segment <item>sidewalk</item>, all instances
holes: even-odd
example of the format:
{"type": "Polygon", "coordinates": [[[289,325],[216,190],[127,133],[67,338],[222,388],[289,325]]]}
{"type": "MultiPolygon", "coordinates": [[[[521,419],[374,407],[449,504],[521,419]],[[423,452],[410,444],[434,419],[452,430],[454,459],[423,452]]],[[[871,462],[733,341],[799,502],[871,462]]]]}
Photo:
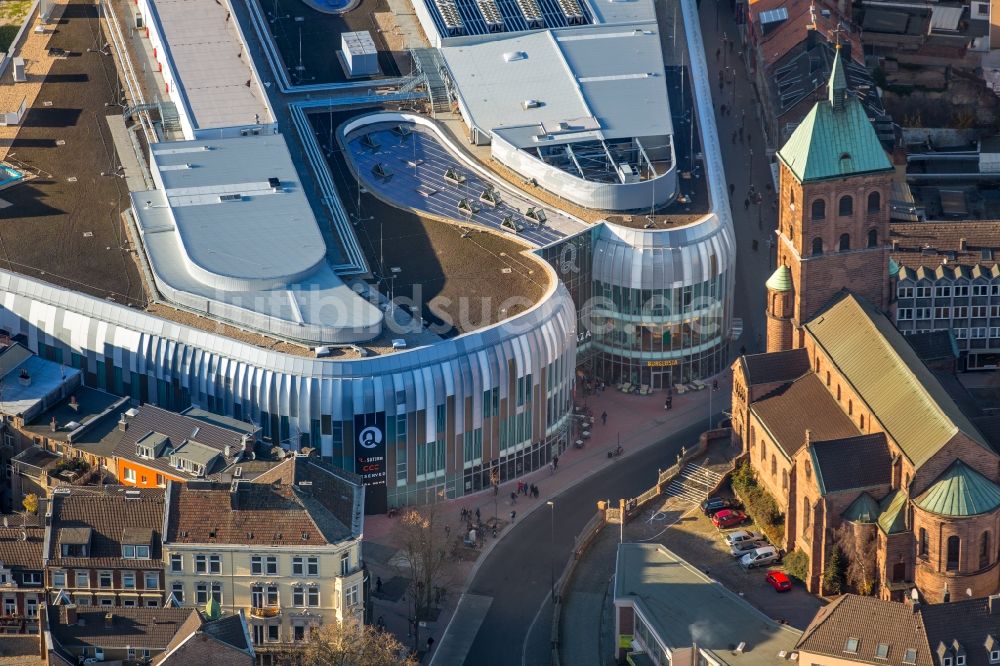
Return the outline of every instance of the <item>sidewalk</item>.
{"type": "MultiPolygon", "coordinates": [[[[713,393],[710,389],[674,397],[672,411],[664,411],[665,392],[659,391],[648,396],[626,395],[609,388],[599,395],[588,396],[586,403],[596,417],[592,436],[583,449],[568,448],[560,457],[557,470],[553,473],[545,468],[501,485],[495,503],[492,489],[427,507],[443,519],[438,521],[443,535],[446,523],[450,528],[449,550],[453,542],[461,542],[464,525],[461,519],[463,509],[473,513],[479,508],[484,523],[491,521],[496,510],[500,531],[496,540],[486,529],[484,544],[476,557],[454,561],[453,581],[437,619],[420,628],[420,646],[422,650],[428,636],[433,636],[441,649],[445,631],[462,594],[475,576],[479,566],[499,540],[509,533],[509,512],[516,509],[518,521],[574,485],[611,465],[606,453],[615,448],[620,438],[625,456],[653,445],[672,433],[701,421],[709,428],[709,400],[713,411],[728,410],[731,393],[729,370],[718,376],[719,390],[713,393]],[[540,493],[537,499],[520,495],[515,506],[511,506],[510,494],[516,491],[518,481],[538,485],[540,493]],[[605,411],[608,415],[607,424],[602,426],[600,416],[605,411]]],[[[406,582],[391,564],[399,548],[398,538],[395,529],[398,519],[380,515],[365,518],[364,557],[373,581],[379,576],[382,580],[382,595],[372,594],[373,618],[383,617],[385,624],[405,645],[412,646],[412,638],[408,638],[408,614],[405,596],[406,582]]]]}

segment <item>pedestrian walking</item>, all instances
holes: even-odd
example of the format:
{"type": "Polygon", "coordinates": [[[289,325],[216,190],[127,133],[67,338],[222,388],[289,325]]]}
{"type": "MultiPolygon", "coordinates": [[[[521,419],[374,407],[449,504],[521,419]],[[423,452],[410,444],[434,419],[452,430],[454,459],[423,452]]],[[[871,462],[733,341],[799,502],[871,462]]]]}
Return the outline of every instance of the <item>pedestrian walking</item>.
{"type": "Polygon", "coordinates": [[[607,413],[608,412],[604,411],[601,416],[602,421],[602,425],[606,425],[607,419],[607,413]]]}
{"type": "Polygon", "coordinates": [[[475,514],[477,521],[477,523],[481,521],[481,516],[480,509],[477,507],[475,514]]]}
{"type": "Polygon", "coordinates": [[[430,653],[433,647],[435,640],[432,636],[429,636],[426,643],[427,647],[427,653],[430,653]]]}
{"type": "Polygon", "coordinates": [[[749,198],[746,198],[744,202],[745,211],[749,209],[750,203],[750,202],[749,198]]]}
{"type": "Polygon", "coordinates": [[[511,502],[512,505],[516,504],[517,498],[517,497],[516,493],[512,492],[511,492],[510,496],[511,502]]]}
{"type": "Polygon", "coordinates": [[[721,48],[717,48],[716,52],[716,56],[717,62],[720,58],[721,54],[721,48]]]}
{"type": "Polygon", "coordinates": [[[555,468],[554,463],[550,462],[549,465],[550,475],[554,473],[555,468]]]}
{"type": "Polygon", "coordinates": [[[747,142],[749,145],[752,141],[752,135],[748,130],[747,135],[747,142]]]}
{"type": "Polygon", "coordinates": [[[667,396],[665,406],[668,411],[672,409],[672,396],[667,396]]]}
{"type": "Polygon", "coordinates": [[[380,615],[377,620],[377,629],[381,631],[385,630],[385,624],[384,617],[380,615]]]}
{"type": "Polygon", "coordinates": [[[381,579],[380,576],[377,576],[375,584],[377,594],[381,594],[382,590],[382,586],[383,584],[381,579]]]}
{"type": "Polygon", "coordinates": [[[515,520],[516,515],[516,511],[512,510],[510,513],[510,521],[512,524],[515,520]]]}
{"type": "Polygon", "coordinates": [[[497,531],[497,526],[498,525],[494,524],[492,530],[492,535],[495,540],[497,537],[498,532],[497,531]]]}
{"type": "Polygon", "coordinates": [[[559,461],[559,457],[560,456],[556,455],[554,456],[553,457],[553,464],[556,469],[558,466],[559,461]]]}
{"type": "Polygon", "coordinates": [[[447,525],[445,527],[446,538],[449,537],[450,537],[450,527],[451,526],[447,525]]]}
{"type": "Polygon", "coordinates": [[[732,134],[732,143],[735,144],[737,140],[737,132],[735,129],[732,134]]]}
{"type": "Polygon", "coordinates": [[[729,188],[729,192],[730,198],[734,193],[735,189],[735,185],[733,183],[729,183],[728,188],[729,188]]]}
{"type": "Polygon", "coordinates": [[[738,131],[739,133],[739,137],[741,142],[743,142],[744,138],[744,130],[741,126],[738,131]]]}
{"type": "Polygon", "coordinates": [[[720,108],[720,114],[723,116],[725,116],[727,107],[726,104],[722,104],[720,108]]]}

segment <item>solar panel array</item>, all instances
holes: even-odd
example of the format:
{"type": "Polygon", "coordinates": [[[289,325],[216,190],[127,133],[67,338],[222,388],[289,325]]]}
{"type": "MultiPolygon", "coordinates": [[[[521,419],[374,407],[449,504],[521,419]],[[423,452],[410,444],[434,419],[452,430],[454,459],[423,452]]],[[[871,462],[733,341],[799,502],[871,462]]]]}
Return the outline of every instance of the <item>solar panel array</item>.
{"type": "Polygon", "coordinates": [[[579,0],[421,0],[426,6],[440,35],[444,37],[501,33],[589,24],[593,22],[588,7],[579,0]]]}

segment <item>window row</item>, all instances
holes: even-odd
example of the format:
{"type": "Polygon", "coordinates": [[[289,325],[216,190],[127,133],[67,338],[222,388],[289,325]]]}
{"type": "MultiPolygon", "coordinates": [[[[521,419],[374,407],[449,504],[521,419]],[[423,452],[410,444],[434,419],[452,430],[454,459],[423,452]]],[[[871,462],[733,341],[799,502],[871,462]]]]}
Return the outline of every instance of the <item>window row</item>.
{"type": "Polygon", "coordinates": [[[962,297],[975,296],[979,297],[986,296],[1000,296],[1000,283],[991,284],[981,283],[971,285],[962,283],[952,285],[946,284],[930,286],[926,285],[913,286],[901,283],[897,287],[897,298],[930,298],[932,295],[937,298],[962,297]]]}
{"type": "MultiPolygon", "coordinates": [[[[51,574],[51,587],[57,589],[63,589],[68,587],[78,589],[115,589],[114,578],[114,572],[110,570],[97,571],[96,579],[92,579],[91,570],[87,570],[53,570],[51,574]]],[[[120,589],[138,589],[137,584],[138,580],[142,580],[144,590],[160,590],[160,573],[156,571],[137,572],[133,571],[119,571],[120,589]]]]}
{"type": "MultiPolygon", "coordinates": [[[[824,254],[825,248],[824,242],[821,237],[817,237],[812,240],[811,256],[818,256],[824,254]]],[[[852,250],[850,234],[844,233],[839,236],[837,249],[842,252],[852,250]]],[[[866,247],[870,248],[874,248],[878,246],[878,230],[873,228],[868,231],[866,241],[866,247]]]]}
{"type": "MultiPolygon", "coordinates": [[[[287,575],[280,570],[278,556],[250,555],[250,574],[255,575],[287,575]]],[[[318,556],[292,556],[291,561],[290,575],[316,577],[320,575],[320,562],[318,556]]],[[[222,563],[220,554],[195,554],[193,558],[195,574],[222,574],[222,563]]],[[[183,573],[185,569],[185,558],[183,554],[177,553],[171,553],[169,559],[169,572],[174,573],[183,573]]],[[[341,554],[340,568],[342,576],[350,573],[351,569],[350,554],[346,552],[341,554]]]]}
{"type": "MultiPolygon", "coordinates": [[[[838,216],[850,216],[854,214],[854,200],[852,196],[848,195],[842,195],[838,201],[838,216]]],[[[813,220],[820,220],[826,218],[826,200],[819,198],[813,200],[811,207],[811,216],[813,220]]],[[[871,214],[880,212],[881,206],[881,197],[879,192],[873,192],[868,195],[867,202],[867,212],[871,214]]]]}
{"type": "Polygon", "coordinates": [[[945,306],[909,308],[911,307],[897,308],[897,320],[926,319],[953,319],[1000,317],[1000,305],[992,305],[990,306],[959,306],[949,307],[945,306]]]}

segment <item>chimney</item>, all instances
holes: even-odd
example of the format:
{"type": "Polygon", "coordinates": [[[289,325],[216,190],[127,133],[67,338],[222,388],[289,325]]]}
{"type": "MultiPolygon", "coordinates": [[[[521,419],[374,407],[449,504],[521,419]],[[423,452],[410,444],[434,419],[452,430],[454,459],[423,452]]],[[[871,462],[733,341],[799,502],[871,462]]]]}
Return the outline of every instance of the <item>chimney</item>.
{"type": "Polygon", "coordinates": [[[31,379],[30,375],[26,369],[22,368],[19,375],[19,383],[23,386],[31,386],[31,379]]]}
{"type": "Polygon", "coordinates": [[[943,592],[942,602],[945,603],[949,603],[950,601],[950,592],[946,586],[943,592]]]}
{"type": "Polygon", "coordinates": [[[990,595],[988,598],[988,607],[990,615],[1000,615],[1000,595],[990,595]]]}
{"type": "Polygon", "coordinates": [[[77,608],[75,604],[66,604],[59,606],[59,618],[60,624],[70,626],[77,624],[77,608]]]}
{"type": "Polygon", "coordinates": [[[226,458],[230,458],[231,456],[232,451],[231,446],[227,444],[224,448],[224,457],[226,458]]]}
{"type": "Polygon", "coordinates": [[[57,432],[58,429],[57,420],[55,416],[53,416],[50,421],[50,428],[51,432],[57,432]]]}
{"type": "Polygon", "coordinates": [[[109,629],[113,628],[114,622],[114,615],[110,611],[105,614],[104,619],[104,627],[109,629]]]}
{"type": "Polygon", "coordinates": [[[118,430],[122,432],[126,432],[128,427],[128,423],[126,417],[124,413],[122,413],[119,420],[118,425],[118,430]]]}
{"type": "Polygon", "coordinates": [[[805,438],[804,445],[807,450],[811,443],[811,431],[810,429],[806,429],[804,435],[805,438]]]}
{"type": "Polygon", "coordinates": [[[79,404],[75,394],[70,396],[69,403],[69,407],[74,411],[78,411],[79,407],[79,404]]]}
{"type": "Polygon", "coordinates": [[[959,250],[962,251],[966,251],[967,249],[967,242],[965,238],[960,238],[959,241],[959,250]]]}

